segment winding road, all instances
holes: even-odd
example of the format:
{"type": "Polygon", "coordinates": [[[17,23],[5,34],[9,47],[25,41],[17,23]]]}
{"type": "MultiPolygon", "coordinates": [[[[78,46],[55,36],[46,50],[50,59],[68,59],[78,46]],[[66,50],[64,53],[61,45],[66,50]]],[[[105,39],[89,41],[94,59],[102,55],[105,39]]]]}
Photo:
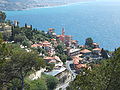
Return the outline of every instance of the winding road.
{"type": "Polygon", "coordinates": [[[74,64],[73,63],[73,61],[66,61],[66,67],[68,71],[69,69],[69,73],[70,72],[72,76],[70,80],[67,82],[61,85],[54,90],[60,90],[58,89],[65,90],[66,90],[66,87],[70,85],[68,84],[76,78],[76,73],[72,70],[71,69],[70,65],[74,64]]]}

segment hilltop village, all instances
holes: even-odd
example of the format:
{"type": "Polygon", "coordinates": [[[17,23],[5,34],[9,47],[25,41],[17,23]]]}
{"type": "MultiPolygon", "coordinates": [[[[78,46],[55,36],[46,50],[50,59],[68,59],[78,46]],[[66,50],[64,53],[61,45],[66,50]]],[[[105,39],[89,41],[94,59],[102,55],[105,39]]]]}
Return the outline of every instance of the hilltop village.
{"type": "MultiPolygon", "coordinates": [[[[3,43],[13,45],[22,49],[29,53],[29,52],[33,52],[33,51],[37,53],[38,57],[42,58],[44,63],[44,67],[43,67],[38,70],[35,70],[26,77],[30,79],[31,80],[37,80],[42,77],[42,74],[49,75],[55,77],[58,81],[58,82],[55,87],[52,87],[57,90],[61,89],[64,90],[69,84],[69,83],[75,79],[77,74],[81,73],[84,69],[88,69],[92,70],[92,68],[98,65],[99,65],[100,61],[104,59],[108,59],[112,54],[102,48],[100,48],[100,46],[98,43],[94,42],[92,38],[87,38],[84,45],[79,45],[78,41],[77,40],[73,40],[71,35],[66,35],[65,32],[64,28],[62,28],[61,33],[60,35],[57,35],[54,28],[49,28],[47,32],[34,29],[33,27],[32,29],[32,25],[28,25],[26,24],[22,27],[19,26],[19,22],[17,21],[12,22],[10,21],[3,21],[4,18],[1,18],[0,27],[0,33],[2,34],[3,42],[3,43]]],[[[8,55],[7,58],[9,58],[8,55]]],[[[31,69],[33,69],[32,66],[31,69]]]]}

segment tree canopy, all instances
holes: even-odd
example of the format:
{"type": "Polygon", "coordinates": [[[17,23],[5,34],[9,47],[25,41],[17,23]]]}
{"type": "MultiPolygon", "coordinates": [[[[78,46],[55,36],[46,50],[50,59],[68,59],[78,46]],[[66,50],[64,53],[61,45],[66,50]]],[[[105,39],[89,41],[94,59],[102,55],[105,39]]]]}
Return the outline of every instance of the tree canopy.
{"type": "Polygon", "coordinates": [[[90,47],[92,46],[93,40],[92,38],[87,38],[85,42],[85,46],[86,45],[90,47]]]}
{"type": "Polygon", "coordinates": [[[4,12],[0,11],[0,22],[3,22],[6,18],[6,14],[4,12]]]}
{"type": "Polygon", "coordinates": [[[30,52],[28,52],[20,48],[15,47],[12,45],[7,44],[3,43],[1,44],[0,45],[0,78],[1,76],[0,81],[1,88],[6,86],[10,86],[8,85],[11,84],[14,79],[18,79],[20,82],[20,86],[21,90],[24,88],[24,80],[26,76],[27,76],[30,71],[38,70],[45,65],[43,59],[37,56],[39,55],[37,53],[32,51],[30,52]]]}

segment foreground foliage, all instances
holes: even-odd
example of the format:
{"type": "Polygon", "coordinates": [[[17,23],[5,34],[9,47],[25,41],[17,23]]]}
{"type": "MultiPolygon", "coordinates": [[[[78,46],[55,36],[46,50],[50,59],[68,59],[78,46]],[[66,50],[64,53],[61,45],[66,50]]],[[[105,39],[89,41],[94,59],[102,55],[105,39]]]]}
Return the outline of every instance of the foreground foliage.
{"type": "Polygon", "coordinates": [[[38,70],[42,67],[44,67],[44,62],[42,58],[38,57],[37,53],[32,51],[30,52],[28,52],[20,48],[16,47],[15,46],[11,44],[7,44],[2,41],[2,37],[1,35],[0,42],[1,40],[0,45],[0,78],[1,76],[0,81],[0,86],[1,84],[0,88],[2,89],[4,87],[10,87],[8,86],[15,83],[12,82],[18,80],[20,82],[20,86],[21,90],[25,89],[24,88],[24,84],[25,86],[24,81],[25,77],[27,76],[30,71],[34,70],[38,70]]]}
{"type": "Polygon", "coordinates": [[[120,90],[120,81],[119,83],[120,79],[120,48],[118,48],[117,51],[114,52],[114,56],[112,58],[105,60],[103,60],[100,64],[96,66],[91,70],[85,70],[78,75],[74,81],[70,83],[70,86],[66,89],[69,90],[120,90]]]}
{"type": "Polygon", "coordinates": [[[29,90],[54,90],[56,87],[58,83],[58,79],[52,76],[48,75],[42,74],[41,78],[40,78],[36,80],[32,80],[34,81],[27,79],[25,80],[26,86],[26,88],[24,89],[29,90]]]}

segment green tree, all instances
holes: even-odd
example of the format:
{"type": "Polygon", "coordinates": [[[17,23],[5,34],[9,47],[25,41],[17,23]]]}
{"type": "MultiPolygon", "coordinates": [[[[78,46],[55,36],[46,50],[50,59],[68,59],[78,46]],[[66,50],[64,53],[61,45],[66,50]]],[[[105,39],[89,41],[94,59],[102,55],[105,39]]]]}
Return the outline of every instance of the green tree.
{"type": "Polygon", "coordinates": [[[54,90],[56,87],[58,83],[58,79],[52,76],[48,75],[44,75],[45,79],[47,83],[48,90],[54,90]]]}
{"type": "Polygon", "coordinates": [[[10,80],[16,79],[16,78],[20,80],[20,82],[21,90],[23,90],[25,85],[24,82],[24,80],[28,73],[29,72],[31,71],[41,69],[39,68],[44,67],[44,63],[43,59],[38,57],[37,53],[33,52],[26,52],[25,50],[19,49],[13,49],[11,53],[11,56],[9,58],[5,58],[6,60],[6,61],[0,70],[1,72],[0,71],[1,79],[0,77],[1,84],[8,84],[12,81],[10,80]]]}
{"type": "Polygon", "coordinates": [[[63,54],[65,55],[61,55],[60,58],[61,59],[63,63],[65,63],[67,59],[67,55],[63,54]]]}
{"type": "Polygon", "coordinates": [[[37,80],[31,81],[30,85],[30,89],[27,90],[48,90],[47,87],[47,85],[44,79],[41,78],[37,80]]]}
{"type": "Polygon", "coordinates": [[[0,22],[1,22],[5,21],[6,17],[6,14],[4,12],[0,11],[0,22]]]}
{"type": "Polygon", "coordinates": [[[61,54],[65,54],[64,50],[65,48],[65,47],[64,43],[60,43],[55,49],[57,53],[61,54]]]}
{"type": "Polygon", "coordinates": [[[106,59],[108,59],[108,53],[102,48],[101,52],[101,56],[106,59]]]}
{"type": "Polygon", "coordinates": [[[16,42],[18,42],[22,43],[22,42],[27,40],[26,36],[25,35],[17,34],[16,34],[14,38],[15,43],[16,42]]]}
{"type": "Polygon", "coordinates": [[[14,61],[14,65],[12,66],[15,66],[11,68],[15,68],[18,69],[17,76],[17,78],[18,76],[21,81],[22,90],[24,87],[24,79],[28,72],[32,70],[33,66],[35,69],[42,66],[38,66],[38,61],[36,60],[39,60],[40,61],[37,55],[35,54],[37,53],[31,52],[18,51],[14,51],[16,52],[13,52],[13,55],[11,59],[13,63],[14,61]]]}
{"type": "Polygon", "coordinates": [[[1,45],[3,41],[3,37],[1,32],[0,34],[0,43],[1,45]]]}
{"type": "Polygon", "coordinates": [[[85,44],[86,45],[90,47],[92,47],[93,39],[91,38],[87,38],[85,44]]]}
{"type": "Polygon", "coordinates": [[[46,63],[47,67],[45,68],[49,71],[52,71],[55,66],[56,65],[52,63],[48,64],[50,63],[46,63]]]}
{"type": "Polygon", "coordinates": [[[11,25],[13,22],[11,20],[7,20],[4,22],[8,25],[11,25]]]}
{"type": "Polygon", "coordinates": [[[3,39],[3,40],[8,41],[9,41],[11,37],[10,33],[12,32],[10,31],[4,31],[3,33],[2,31],[3,39]]]}
{"type": "Polygon", "coordinates": [[[2,34],[0,32],[0,78],[1,76],[0,81],[0,89],[5,85],[3,84],[7,82],[10,80],[5,79],[8,78],[4,76],[8,73],[4,74],[6,73],[2,73],[5,72],[3,70],[5,69],[3,69],[6,65],[6,64],[9,60],[10,55],[11,57],[11,46],[3,42],[2,38],[2,34]],[[6,78],[4,78],[4,77],[5,77],[6,78]]]}
{"type": "Polygon", "coordinates": [[[22,43],[23,46],[31,47],[31,45],[29,41],[30,40],[26,40],[22,41],[22,43]]]}

